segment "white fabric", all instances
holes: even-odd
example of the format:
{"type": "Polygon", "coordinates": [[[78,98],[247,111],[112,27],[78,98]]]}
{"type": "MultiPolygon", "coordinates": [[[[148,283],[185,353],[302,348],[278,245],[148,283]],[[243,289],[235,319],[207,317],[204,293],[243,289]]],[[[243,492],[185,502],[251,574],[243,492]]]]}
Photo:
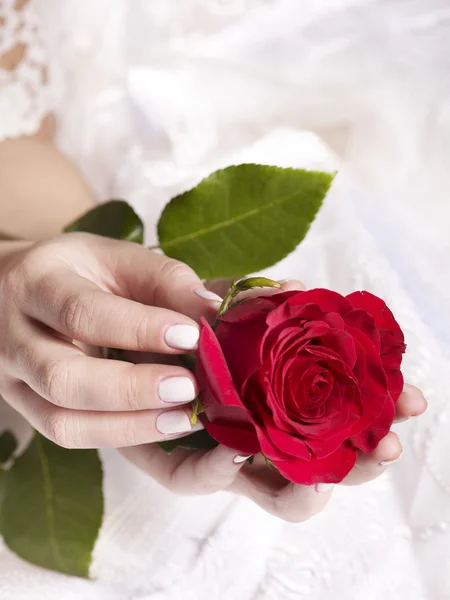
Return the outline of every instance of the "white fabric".
{"type": "Polygon", "coordinates": [[[57,86],[46,68],[49,63],[46,45],[44,41],[38,12],[35,6],[35,2],[31,2],[19,10],[15,10],[16,0],[0,0],[0,57],[16,49],[23,49],[23,56],[14,70],[10,71],[0,67],[0,139],[13,138],[23,134],[27,135],[32,134],[37,130],[44,116],[53,109],[57,101],[57,86]]]}
{"type": "Polygon", "coordinates": [[[275,520],[247,501],[224,494],[195,498],[174,497],[112,452],[102,452],[105,468],[106,518],[95,551],[91,583],[39,570],[0,550],[0,599],[92,600],[334,600],[342,598],[359,600],[450,599],[450,485],[448,424],[450,417],[450,280],[449,204],[447,199],[450,120],[448,80],[450,9],[446,0],[171,0],[161,2],[113,0],[42,0],[39,5],[52,55],[57,57],[65,94],[59,109],[59,144],[80,164],[100,199],[115,195],[129,198],[148,223],[148,243],[155,241],[155,222],[163,204],[216,167],[250,160],[285,165],[340,170],[324,208],[301,248],[268,273],[276,277],[299,276],[310,286],[325,286],[344,292],[367,288],[385,298],[404,328],[409,346],[404,366],[407,380],[422,387],[431,405],[425,417],[397,426],[406,452],[400,461],[378,480],[355,489],[338,486],[328,510],[305,524],[291,525],[275,520]]]}

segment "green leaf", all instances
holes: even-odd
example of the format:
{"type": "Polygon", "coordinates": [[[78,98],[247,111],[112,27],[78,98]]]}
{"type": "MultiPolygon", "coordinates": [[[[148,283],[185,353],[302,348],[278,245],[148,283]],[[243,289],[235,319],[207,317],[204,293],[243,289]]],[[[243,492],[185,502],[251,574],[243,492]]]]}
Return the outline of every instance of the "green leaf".
{"type": "MultiPolygon", "coordinates": [[[[1,469],[0,470],[0,513],[1,513],[4,494],[5,485],[4,485],[6,474],[6,472],[1,469]]],[[[1,529],[0,532],[1,534],[1,529]]]]}
{"type": "Polygon", "coordinates": [[[9,431],[4,431],[0,436],[0,465],[5,464],[11,457],[15,451],[17,447],[17,441],[14,435],[9,431]]]}
{"type": "Polygon", "coordinates": [[[195,365],[196,361],[195,356],[194,354],[183,354],[178,356],[178,358],[180,362],[184,367],[193,372],[195,372],[195,365]]]}
{"type": "Polygon", "coordinates": [[[111,200],[108,202],[100,205],[92,209],[70,224],[64,230],[65,233],[77,231],[92,233],[115,239],[126,240],[143,244],[144,238],[144,226],[142,221],[132,208],[126,201],[120,200],[111,200]]]}
{"type": "Polygon", "coordinates": [[[218,442],[209,435],[206,430],[201,430],[203,431],[196,432],[188,436],[181,438],[164,442],[157,442],[157,445],[169,454],[176,448],[180,447],[185,449],[194,450],[200,449],[205,450],[210,450],[214,448],[218,445],[218,442]]]}
{"type": "Polygon", "coordinates": [[[97,538],[103,515],[102,469],[97,450],[67,450],[56,445],[36,433],[25,453],[17,458],[10,470],[3,474],[3,502],[0,508],[0,530],[8,547],[23,559],[40,566],[67,574],[88,577],[93,547],[97,538]]]}
{"type": "Polygon", "coordinates": [[[269,267],[282,259],[296,248],[306,234],[320,207],[333,179],[334,174],[251,164],[244,164],[217,171],[205,179],[195,188],[173,199],[164,210],[158,224],[159,244],[167,255],[189,264],[202,278],[233,277],[240,276],[269,267]]]}

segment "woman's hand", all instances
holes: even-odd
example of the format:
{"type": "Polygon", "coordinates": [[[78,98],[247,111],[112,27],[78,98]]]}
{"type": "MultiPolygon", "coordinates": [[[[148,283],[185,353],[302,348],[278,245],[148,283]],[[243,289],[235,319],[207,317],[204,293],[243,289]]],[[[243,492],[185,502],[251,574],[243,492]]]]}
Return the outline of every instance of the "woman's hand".
{"type": "Polygon", "coordinates": [[[180,366],[169,364],[133,364],[89,356],[82,345],[154,352],[165,356],[170,363],[174,355],[195,350],[199,334],[197,322],[201,314],[214,314],[218,307],[217,297],[206,290],[191,268],[132,243],[113,240],[92,235],[73,233],[35,244],[26,244],[0,258],[0,393],[7,402],[27,419],[34,428],[56,443],[67,448],[118,447],[147,443],[186,435],[192,431],[190,403],[197,395],[197,384],[191,372],[180,366]]]}
{"type": "MultiPolygon", "coordinates": [[[[221,490],[227,490],[247,497],[269,512],[289,521],[299,522],[307,519],[322,510],[330,499],[333,486],[324,484],[309,487],[292,484],[285,479],[275,470],[268,467],[261,456],[255,457],[253,464],[246,463],[246,457],[239,456],[233,450],[220,446],[209,452],[184,450],[179,447],[169,455],[155,445],[143,445],[121,449],[123,455],[162,484],[177,493],[194,494],[212,493],[221,490]]],[[[354,468],[343,482],[344,486],[364,483],[379,476],[388,468],[389,464],[400,458],[402,451],[400,440],[394,432],[390,432],[379,444],[375,451],[371,454],[360,453],[354,468]]],[[[426,410],[427,404],[420,390],[407,384],[396,405],[396,422],[403,421],[411,417],[420,415],[426,410]]],[[[218,281],[210,283],[209,287],[223,296],[229,287],[229,282],[218,281]]],[[[304,289],[303,283],[296,281],[282,283],[282,291],[304,289]]],[[[262,294],[261,290],[250,290],[246,295],[262,294]]],[[[264,290],[264,293],[275,294],[276,290],[264,290]]],[[[134,360],[145,360],[145,356],[135,357],[134,360]]]]}

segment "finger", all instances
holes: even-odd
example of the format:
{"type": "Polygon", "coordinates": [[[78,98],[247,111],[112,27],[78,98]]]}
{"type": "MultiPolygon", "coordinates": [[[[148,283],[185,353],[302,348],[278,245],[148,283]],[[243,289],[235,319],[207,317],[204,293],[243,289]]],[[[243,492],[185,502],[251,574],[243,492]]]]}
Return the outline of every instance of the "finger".
{"type": "Polygon", "coordinates": [[[301,522],[310,518],[324,509],[331,497],[334,486],[327,484],[318,484],[314,486],[305,486],[295,485],[286,481],[281,475],[273,469],[266,468],[253,470],[251,465],[246,465],[239,474],[231,488],[234,492],[248,497],[268,512],[290,522],[301,522]]]}
{"type": "Polygon", "coordinates": [[[23,310],[27,315],[55,330],[68,338],[92,345],[162,353],[172,353],[195,350],[199,336],[198,323],[187,317],[171,310],[146,306],[137,302],[104,291],[92,282],[69,271],[61,269],[53,273],[58,289],[48,285],[41,285],[37,292],[36,301],[32,303],[24,303],[23,310]]]}
{"type": "Polygon", "coordinates": [[[299,280],[285,280],[280,282],[282,285],[282,290],[283,292],[288,291],[303,291],[307,290],[303,282],[299,280]]]}
{"type": "Polygon", "coordinates": [[[401,457],[403,451],[402,446],[398,437],[394,432],[389,432],[380,442],[375,450],[369,454],[359,453],[357,461],[353,469],[342,482],[345,485],[357,485],[374,479],[380,476],[387,468],[401,457]]]}
{"type": "Polygon", "coordinates": [[[195,272],[188,265],[158,253],[150,251],[138,245],[108,240],[105,244],[110,249],[105,255],[106,265],[110,268],[111,274],[116,285],[118,294],[146,305],[153,305],[172,310],[188,316],[195,321],[199,321],[201,316],[208,315],[214,315],[220,305],[222,298],[207,290],[195,272]]]}
{"type": "Polygon", "coordinates": [[[194,376],[190,371],[179,366],[156,364],[136,364],[115,360],[88,357],[78,348],[68,343],[53,339],[49,336],[37,335],[32,337],[26,352],[22,354],[20,365],[16,375],[42,397],[57,406],[79,410],[108,411],[120,411],[156,409],[192,402],[198,394],[198,387],[194,376]]]}
{"type": "Polygon", "coordinates": [[[396,409],[395,422],[402,422],[414,416],[418,416],[422,414],[426,411],[428,404],[421,391],[421,390],[414,386],[407,384],[405,384],[403,391],[396,405],[396,409]]]}
{"type": "Polygon", "coordinates": [[[11,406],[24,416],[31,425],[43,435],[58,445],[68,448],[98,448],[131,446],[178,438],[203,428],[200,422],[193,427],[191,423],[192,410],[190,405],[168,410],[147,410],[120,412],[104,412],[73,410],[54,406],[41,397],[22,381],[11,386],[5,395],[11,406]]]}
{"type": "Polygon", "coordinates": [[[145,446],[132,447],[121,449],[122,454],[129,460],[162,484],[177,493],[186,494],[206,494],[226,489],[232,484],[243,465],[247,457],[241,457],[234,451],[223,446],[219,446],[213,450],[206,452],[200,451],[194,452],[178,448],[169,455],[159,448],[152,445],[143,445],[145,446]]]}

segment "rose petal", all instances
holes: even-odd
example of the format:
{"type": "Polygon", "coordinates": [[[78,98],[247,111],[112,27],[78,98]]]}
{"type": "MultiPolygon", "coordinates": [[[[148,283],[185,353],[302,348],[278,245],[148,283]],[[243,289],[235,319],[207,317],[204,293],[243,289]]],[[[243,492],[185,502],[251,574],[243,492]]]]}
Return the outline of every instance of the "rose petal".
{"type": "Polygon", "coordinates": [[[261,451],[270,459],[282,456],[298,457],[307,460],[311,457],[311,452],[303,440],[297,436],[285,432],[273,426],[266,422],[264,428],[256,426],[258,438],[261,446],[261,451]]]}
{"type": "Polygon", "coordinates": [[[395,339],[395,344],[400,354],[404,352],[406,348],[404,341],[404,335],[398,323],[384,301],[376,296],[368,292],[363,291],[350,294],[347,298],[354,308],[359,308],[364,310],[373,316],[376,326],[379,331],[381,340],[381,353],[388,352],[392,349],[392,343],[395,339]]]}
{"type": "Polygon", "coordinates": [[[377,329],[374,317],[365,310],[355,309],[345,314],[345,323],[363,332],[374,345],[379,353],[380,352],[381,346],[380,332],[377,329]]]}
{"type": "Polygon", "coordinates": [[[326,323],[333,329],[343,330],[345,328],[345,324],[344,320],[340,314],[336,313],[326,313],[323,318],[326,323]]]}
{"type": "Polygon", "coordinates": [[[356,461],[357,455],[357,451],[349,445],[343,444],[337,451],[325,458],[320,459],[314,458],[308,461],[300,459],[284,460],[273,460],[274,465],[285,478],[294,483],[302,485],[313,485],[319,483],[340,483],[353,467],[356,461]]]}
{"type": "Polygon", "coordinates": [[[236,426],[243,423],[252,425],[252,421],[249,413],[243,404],[236,390],[224,356],[214,332],[206,320],[202,318],[196,365],[196,373],[200,387],[200,397],[209,421],[213,422],[218,419],[229,418],[229,424],[234,423],[236,426]],[[232,411],[228,410],[233,407],[232,411]]]}
{"type": "Polygon", "coordinates": [[[266,329],[265,319],[261,318],[254,318],[256,319],[236,323],[222,322],[217,326],[215,333],[217,339],[227,363],[235,385],[238,392],[243,396],[243,387],[247,379],[260,368],[261,364],[260,355],[260,344],[266,329]]]}
{"type": "Polygon", "coordinates": [[[324,313],[338,313],[342,315],[351,310],[352,306],[348,300],[343,296],[330,290],[324,289],[313,289],[306,291],[300,291],[296,294],[290,297],[282,304],[267,315],[267,324],[271,327],[297,316],[299,311],[307,304],[317,305],[324,313]]]}
{"type": "Polygon", "coordinates": [[[390,429],[395,415],[395,405],[391,397],[389,395],[386,399],[383,409],[376,419],[371,422],[366,429],[362,431],[358,434],[351,437],[350,440],[354,445],[356,447],[366,453],[372,452],[377,446],[380,441],[386,436],[390,429]]]}
{"type": "Polygon", "coordinates": [[[261,447],[254,430],[252,431],[240,428],[217,423],[208,423],[206,427],[207,432],[217,441],[221,444],[245,455],[251,455],[261,452],[261,447]]]}
{"type": "Polygon", "coordinates": [[[245,299],[226,311],[219,319],[219,322],[234,323],[238,323],[259,318],[263,314],[264,316],[278,306],[278,303],[273,300],[275,296],[263,296],[245,299]]]}
{"type": "Polygon", "coordinates": [[[360,419],[355,427],[354,434],[364,431],[371,423],[375,421],[382,411],[389,393],[387,387],[387,378],[380,358],[374,346],[361,331],[348,327],[349,331],[353,334],[358,355],[358,362],[355,370],[358,374],[358,378],[361,397],[361,407],[362,413],[360,419]]]}

